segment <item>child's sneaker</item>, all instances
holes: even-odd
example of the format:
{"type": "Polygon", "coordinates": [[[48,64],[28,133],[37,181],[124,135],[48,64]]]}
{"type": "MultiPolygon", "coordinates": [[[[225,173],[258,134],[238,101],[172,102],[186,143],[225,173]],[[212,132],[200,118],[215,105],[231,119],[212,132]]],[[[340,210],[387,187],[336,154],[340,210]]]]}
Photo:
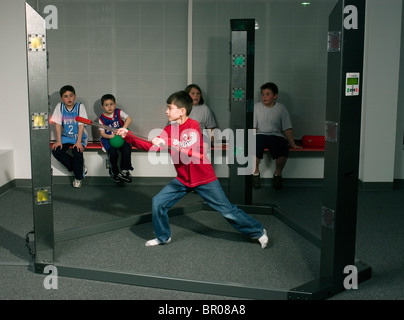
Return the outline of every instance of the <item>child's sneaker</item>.
{"type": "Polygon", "coordinates": [[[129,171],[127,170],[122,170],[122,172],[118,174],[119,178],[124,181],[131,183],[132,182],[132,178],[129,171]]]}
{"type": "Polygon", "coordinates": [[[82,181],[77,179],[74,179],[73,182],[73,187],[78,188],[82,187],[81,186],[82,181]]]}
{"type": "Polygon", "coordinates": [[[171,242],[171,237],[164,243],[160,242],[157,238],[150,240],[145,243],[145,246],[154,246],[167,244],[171,242]]]}
{"type": "Polygon", "coordinates": [[[263,249],[267,247],[269,240],[269,238],[268,238],[266,230],[265,229],[263,230],[264,234],[257,240],[260,242],[261,246],[263,249]]]}
{"type": "Polygon", "coordinates": [[[258,175],[254,175],[253,173],[253,186],[255,189],[259,189],[261,187],[260,176],[260,172],[258,175]]]}
{"type": "Polygon", "coordinates": [[[282,177],[283,176],[279,175],[278,176],[274,174],[273,177],[273,187],[278,190],[281,189],[282,185],[282,177]]]}
{"type": "Polygon", "coordinates": [[[110,176],[114,182],[120,182],[120,179],[119,174],[115,175],[111,172],[110,176]]]}

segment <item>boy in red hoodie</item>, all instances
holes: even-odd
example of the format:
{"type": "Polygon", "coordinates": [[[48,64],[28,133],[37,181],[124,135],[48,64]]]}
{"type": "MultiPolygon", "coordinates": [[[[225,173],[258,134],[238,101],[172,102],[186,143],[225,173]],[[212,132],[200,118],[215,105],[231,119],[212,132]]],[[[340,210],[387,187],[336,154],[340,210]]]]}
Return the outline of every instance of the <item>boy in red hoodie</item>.
{"type": "Polygon", "coordinates": [[[126,141],[138,148],[145,150],[156,150],[165,146],[170,146],[171,156],[178,175],[152,199],[152,220],[155,233],[157,238],[147,241],[145,246],[153,246],[165,244],[171,242],[171,233],[169,223],[168,210],[189,192],[195,190],[206,202],[211,207],[221,213],[226,220],[238,231],[253,239],[257,239],[263,249],[267,246],[269,241],[266,231],[260,222],[248,215],[235,205],[230,203],[221,186],[207,157],[202,158],[189,156],[190,151],[204,155],[202,134],[198,122],[189,117],[193,103],[191,98],[184,90],[171,94],[167,101],[166,115],[171,124],[165,127],[161,135],[153,139],[151,143],[139,140],[127,133],[127,129],[122,128],[118,130],[117,134],[121,135],[126,141]]]}

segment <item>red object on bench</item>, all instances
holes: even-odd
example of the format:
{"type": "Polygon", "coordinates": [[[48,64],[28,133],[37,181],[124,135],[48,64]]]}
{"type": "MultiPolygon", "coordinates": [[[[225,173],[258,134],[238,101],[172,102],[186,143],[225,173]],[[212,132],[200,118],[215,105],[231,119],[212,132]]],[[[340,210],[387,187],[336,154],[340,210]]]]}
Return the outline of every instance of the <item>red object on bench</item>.
{"type": "Polygon", "coordinates": [[[324,149],[325,147],[325,136],[308,135],[304,135],[302,138],[302,147],[307,148],[320,148],[324,149]]]}
{"type": "Polygon", "coordinates": [[[87,147],[86,145],[86,149],[101,149],[102,147],[100,142],[88,142],[87,147]]]}

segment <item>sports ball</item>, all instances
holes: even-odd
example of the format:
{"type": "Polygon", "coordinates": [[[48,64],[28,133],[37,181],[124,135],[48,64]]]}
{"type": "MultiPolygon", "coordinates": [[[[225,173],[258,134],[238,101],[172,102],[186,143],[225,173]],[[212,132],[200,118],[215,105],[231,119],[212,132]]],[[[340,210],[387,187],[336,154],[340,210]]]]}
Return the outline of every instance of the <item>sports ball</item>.
{"type": "Polygon", "coordinates": [[[119,148],[123,146],[124,142],[124,140],[121,136],[117,135],[116,135],[111,139],[109,141],[111,146],[115,148],[119,148]]]}

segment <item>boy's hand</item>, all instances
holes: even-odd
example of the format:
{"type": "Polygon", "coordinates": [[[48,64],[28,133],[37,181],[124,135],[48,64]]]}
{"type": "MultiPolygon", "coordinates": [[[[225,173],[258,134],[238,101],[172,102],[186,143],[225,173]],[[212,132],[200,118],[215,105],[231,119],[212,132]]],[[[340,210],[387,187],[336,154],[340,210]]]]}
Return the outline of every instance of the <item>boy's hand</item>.
{"type": "Polygon", "coordinates": [[[298,145],[295,143],[289,146],[291,147],[289,148],[294,149],[302,149],[303,147],[298,145]]]}
{"type": "Polygon", "coordinates": [[[52,146],[52,150],[56,150],[58,147],[62,148],[62,144],[58,142],[55,142],[52,146]]]}
{"type": "Polygon", "coordinates": [[[153,139],[152,142],[155,147],[160,147],[165,145],[165,141],[162,139],[157,137],[153,139]]]}
{"type": "Polygon", "coordinates": [[[128,130],[125,128],[119,128],[117,132],[116,131],[116,135],[118,135],[122,137],[123,138],[125,138],[127,134],[128,130]]]}
{"type": "Polygon", "coordinates": [[[76,143],[73,147],[73,148],[76,147],[78,151],[82,153],[84,150],[84,148],[81,142],[76,142],[76,143]]]}

